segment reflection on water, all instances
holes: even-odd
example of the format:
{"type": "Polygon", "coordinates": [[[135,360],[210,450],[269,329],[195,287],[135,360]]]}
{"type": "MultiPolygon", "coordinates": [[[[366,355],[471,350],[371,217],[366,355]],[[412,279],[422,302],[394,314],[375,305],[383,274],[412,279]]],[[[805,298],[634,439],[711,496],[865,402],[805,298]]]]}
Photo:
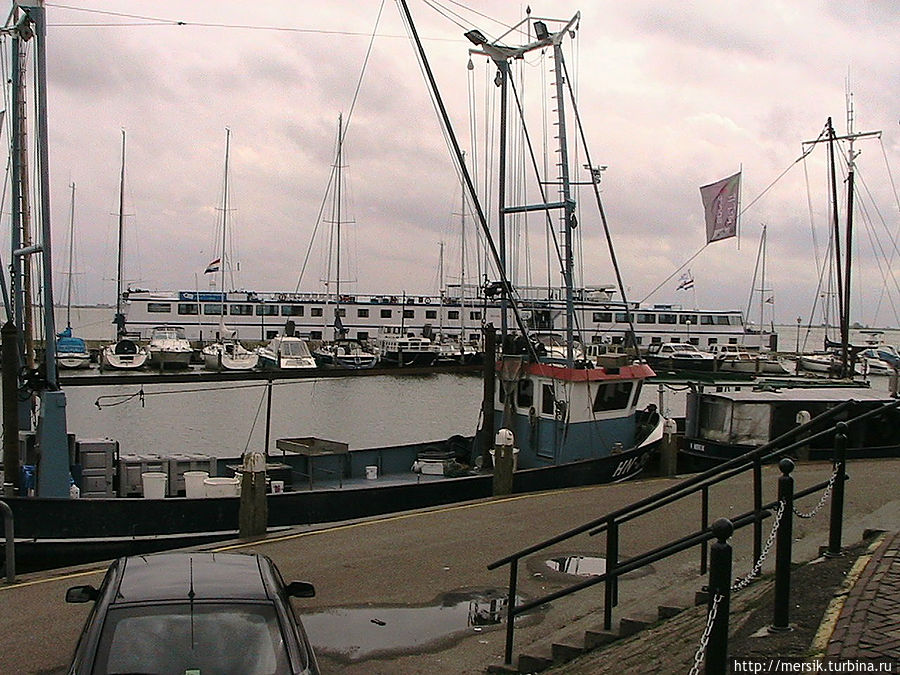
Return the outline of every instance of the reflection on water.
{"type": "Polygon", "coordinates": [[[414,607],[379,607],[339,608],[323,612],[301,615],[301,619],[316,652],[329,653],[355,661],[364,659],[377,652],[421,650],[429,644],[455,635],[460,636],[471,630],[476,631],[483,627],[500,624],[505,619],[508,595],[502,590],[489,590],[463,594],[455,593],[444,596],[440,604],[414,607]]]}
{"type": "Polygon", "coordinates": [[[554,571],[570,575],[584,577],[599,576],[605,573],[606,569],[606,559],[604,558],[579,555],[569,555],[571,556],[558,557],[545,561],[546,566],[554,571]]]}

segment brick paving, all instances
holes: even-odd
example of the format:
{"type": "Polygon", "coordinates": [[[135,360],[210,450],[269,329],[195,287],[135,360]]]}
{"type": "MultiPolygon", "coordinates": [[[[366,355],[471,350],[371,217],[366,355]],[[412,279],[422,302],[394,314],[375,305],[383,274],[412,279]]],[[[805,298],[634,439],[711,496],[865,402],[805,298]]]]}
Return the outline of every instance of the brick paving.
{"type": "Polygon", "coordinates": [[[830,658],[853,659],[900,659],[900,533],[888,534],[873,554],[865,568],[849,593],[837,621],[826,651],[826,656],[830,658]]]}

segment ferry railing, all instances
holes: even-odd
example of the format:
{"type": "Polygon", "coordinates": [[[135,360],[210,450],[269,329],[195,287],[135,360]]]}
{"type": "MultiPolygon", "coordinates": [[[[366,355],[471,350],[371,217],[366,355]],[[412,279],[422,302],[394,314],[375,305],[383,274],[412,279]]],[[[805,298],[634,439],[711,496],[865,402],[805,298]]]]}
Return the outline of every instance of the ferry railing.
{"type": "Polygon", "coordinates": [[[14,519],[11,507],[4,501],[0,500],[0,511],[2,511],[4,521],[6,581],[10,584],[14,583],[15,579],[15,556],[14,519]]]}
{"type": "MultiPolygon", "coordinates": [[[[753,471],[753,510],[733,520],[735,528],[754,524],[754,561],[761,557],[762,521],[777,502],[762,504],[762,463],[776,459],[830,435],[884,414],[890,410],[900,407],[900,400],[883,405],[832,425],[833,419],[858,405],[858,401],[850,399],[800,425],[762,446],[631,504],[492,562],[487,566],[490,571],[509,564],[509,580],[505,663],[511,664],[515,624],[515,617],[549,602],[604,582],[604,630],[612,629],[612,608],[618,604],[618,578],[623,574],[697,546],[701,547],[700,574],[707,572],[708,541],[714,537],[709,526],[709,487],[749,471],[753,471]],[[606,533],[606,573],[519,605],[515,603],[519,563],[521,559],[585,533],[592,535],[606,533]],[[701,493],[701,529],[697,532],[623,561],[619,561],[619,528],[624,523],[690,496],[701,493]],[[817,432],[812,431],[827,423],[831,425],[817,432]],[[801,434],[801,440],[783,445],[801,434]]],[[[847,479],[844,460],[838,458],[836,451],[834,459],[838,475],[833,478],[836,491],[840,490],[842,499],[843,484],[847,479]]],[[[831,483],[830,479],[795,493],[793,498],[801,498],[824,488],[831,483]]],[[[836,514],[833,503],[830,542],[835,540],[834,528],[842,519],[842,510],[836,514]]],[[[837,533],[838,550],[841,542],[837,533]]]]}

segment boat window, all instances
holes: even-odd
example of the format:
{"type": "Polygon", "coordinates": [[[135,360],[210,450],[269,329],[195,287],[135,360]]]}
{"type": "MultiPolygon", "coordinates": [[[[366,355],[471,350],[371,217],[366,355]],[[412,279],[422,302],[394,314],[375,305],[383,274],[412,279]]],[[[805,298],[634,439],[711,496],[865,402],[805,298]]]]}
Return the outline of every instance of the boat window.
{"type": "Polygon", "coordinates": [[[470,319],[473,320],[480,320],[481,318],[481,311],[471,311],[470,314],[470,319]]]}
{"type": "Polygon", "coordinates": [[[699,413],[699,434],[701,438],[716,441],[727,441],[730,429],[730,420],[731,402],[713,399],[701,399],[699,413]]]}
{"type": "Polygon", "coordinates": [[[310,316],[315,317],[322,317],[323,315],[323,308],[321,307],[311,307],[310,310],[310,316]]]}
{"type": "Polygon", "coordinates": [[[305,307],[302,305],[281,305],[281,316],[304,316],[305,311],[305,307]]]}
{"type": "Polygon", "coordinates": [[[358,331],[356,337],[357,340],[361,342],[363,341],[367,341],[369,338],[369,333],[366,331],[358,331]]]}
{"type": "Polygon", "coordinates": [[[256,310],[255,312],[257,316],[277,316],[279,308],[277,305],[271,305],[261,304],[256,306],[256,310]]]}
{"type": "Polygon", "coordinates": [[[729,344],[737,344],[738,342],[738,338],[729,338],[729,344]]]}
{"type": "Polygon", "coordinates": [[[692,316],[687,314],[679,315],[679,324],[695,324],[697,323],[696,319],[692,316]]]}
{"type": "Polygon", "coordinates": [[[612,322],[612,312],[593,312],[593,321],[600,323],[608,323],[612,322]]]}
{"type": "Polygon", "coordinates": [[[228,307],[228,314],[235,316],[248,316],[252,315],[252,305],[246,304],[233,304],[228,307]]]}
{"type": "Polygon", "coordinates": [[[657,319],[658,323],[663,324],[675,324],[677,321],[677,315],[673,314],[666,313],[662,313],[657,315],[657,319]]]}
{"type": "Polygon", "coordinates": [[[425,314],[425,318],[431,320],[437,319],[437,311],[435,310],[426,310],[425,314]]]}
{"type": "Polygon", "coordinates": [[[149,302],[147,306],[147,311],[151,313],[171,313],[171,303],[149,302]]]}
{"type": "Polygon", "coordinates": [[[720,316],[714,316],[715,321],[715,325],[730,325],[730,317],[726,315],[720,316]]]}
{"type": "Polygon", "coordinates": [[[715,317],[711,315],[700,315],[700,325],[715,325],[715,317]]]}
{"type": "Polygon", "coordinates": [[[369,309],[367,308],[361,308],[357,309],[357,317],[360,318],[368,318],[369,316],[369,309]]]}
{"type": "Polygon", "coordinates": [[[601,384],[598,390],[593,403],[593,412],[598,412],[625,409],[628,405],[633,385],[632,381],[627,382],[612,382],[601,384]]]}
{"type": "Polygon", "coordinates": [[[480,339],[480,334],[478,333],[470,333],[469,338],[469,342],[476,343],[478,343],[480,339]]]}
{"type": "Polygon", "coordinates": [[[342,317],[346,317],[346,308],[340,307],[339,307],[336,312],[338,316],[342,317]]]}
{"type": "Polygon", "coordinates": [[[534,382],[530,379],[523,379],[518,382],[516,402],[518,407],[523,408],[530,408],[534,402],[534,382]]]}
{"type": "Polygon", "coordinates": [[[695,346],[699,345],[699,338],[697,337],[692,337],[688,340],[690,344],[695,346]]]}
{"type": "Polygon", "coordinates": [[[729,319],[729,325],[734,325],[738,326],[742,325],[742,320],[740,316],[730,316],[729,319]]]}
{"type": "Polygon", "coordinates": [[[403,318],[406,319],[410,319],[415,318],[415,311],[411,309],[404,309],[403,312],[403,318]]]}
{"type": "Polygon", "coordinates": [[[381,308],[380,313],[381,318],[391,318],[392,316],[392,310],[390,309],[382,309],[381,308]]]}
{"type": "Polygon", "coordinates": [[[179,315],[198,315],[198,305],[195,303],[179,303],[177,309],[179,315]]]}
{"type": "Polygon", "coordinates": [[[460,315],[459,310],[449,310],[448,313],[448,319],[453,320],[458,320],[460,315]]]}
{"type": "Polygon", "coordinates": [[[740,444],[753,445],[760,445],[768,442],[770,425],[771,409],[769,405],[756,403],[735,403],[731,433],[731,442],[740,444]]]}
{"type": "Polygon", "coordinates": [[[637,324],[652,324],[656,323],[656,314],[641,313],[637,313],[637,324]]]}
{"type": "Polygon", "coordinates": [[[663,339],[659,336],[652,336],[651,339],[651,344],[661,344],[663,339]]]}
{"type": "Polygon", "coordinates": [[[616,322],[628,322],[629,319],[627,314],[624,312],[616,312],[614,316],[616,322]]]}
{"type": "Polygon", "coordinates": [[[222,303],[209,303],[203,305],[203,315],[222,315],[222,303]]]}
{"type": "Polygon", "coordinates": [[[711,345],[717,344],[718,342],[718,338],[714,337],[710,337],[708,340],[708,344],[711,345]]]}
{"type": "Polygon", "coordinates": [[[549,384],[542,384],[542,401],[541,410],[543,414],[552,415],[555,411],[555,397],[553,385],[549,384]]]}

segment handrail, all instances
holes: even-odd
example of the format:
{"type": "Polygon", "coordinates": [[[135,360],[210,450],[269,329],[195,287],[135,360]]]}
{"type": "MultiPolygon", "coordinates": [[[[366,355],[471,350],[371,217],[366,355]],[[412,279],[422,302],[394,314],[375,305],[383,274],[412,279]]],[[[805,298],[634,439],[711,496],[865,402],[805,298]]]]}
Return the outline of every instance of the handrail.
{"type": "Polygon", "coordinates": [[[6,579],[7,583],[11,584],[15,582],[15,557],[14,550],[15,546],[14,529],[14,519],[11,507],[4,501],[0,500],[0,511],[2,511],[4,520],[4,529],[6,542],[5,547],[6,573],[6,579]]]}

